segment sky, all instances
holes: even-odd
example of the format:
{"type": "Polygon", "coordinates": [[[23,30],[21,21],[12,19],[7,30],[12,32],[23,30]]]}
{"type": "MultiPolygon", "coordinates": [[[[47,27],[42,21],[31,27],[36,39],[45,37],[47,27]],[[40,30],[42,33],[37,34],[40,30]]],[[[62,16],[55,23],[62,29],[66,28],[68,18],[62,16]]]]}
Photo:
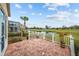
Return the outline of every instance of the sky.
{"type": "Polygon", "coordinates": [[[23,24],[23,20],[19,18],[21,17],[19,16],[26,16],[30,19],[27,21],[26,22],[26,26],[29,27],[35,27],[33,26],[40,27],[45,27],[46,25],[50,27],[57,27],[68,26],[79,25],[79,3],[12,3],[10,4],[11,18],[10,16],[9,20],[19,22],[22,24],[23,24]]]}

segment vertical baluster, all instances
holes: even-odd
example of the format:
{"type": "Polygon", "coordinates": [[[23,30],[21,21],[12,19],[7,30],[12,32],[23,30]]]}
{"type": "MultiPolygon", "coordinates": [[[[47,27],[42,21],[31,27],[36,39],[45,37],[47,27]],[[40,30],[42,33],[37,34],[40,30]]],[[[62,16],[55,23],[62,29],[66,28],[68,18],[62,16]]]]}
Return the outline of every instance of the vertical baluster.
{"type": "Polygon", "coordinates": [[[46,34],[47,33],[43,32],[43,39],[45,39],[46,34]]]}
{"type": "Polygon", "coordinates": [[[67,35],[67,47],[69,43],[68,44],[69,38],[67,35]]]}
{"type": "MultiPolygon", "coordinates": [[[[66,37],[64,35],[64,41],[66,42],[66,37]]],[[[67,43],[65,43],[65,44],[66,44],[67,43]]]]}
{"type": "Polygon", "coordinates": [[[70,38],[68,36],[68,47],[69,45],[70,38]]]}
{"type": "Polygon", "coordinates": [[[70,45],[71,55],[74,56],[75,55],[74,48],[74,38],[71,34],[70,36],[70,45]]]}
{"type": "Polygon", "coordinates": [[[29,35],[28,36],[30,41],[30,30],[28,31],[29,35]]]}
{"type": "Polygon", "coordinates": [[[68,38],[67,35],[65,41],[66,39],[66,45],[68,45],[68,38]]]}
{"type": "Polygon", "coordinates": [[[55,35],[56,34],[52,33],[52,42],[54,42],[54,39],[55,35]]]}

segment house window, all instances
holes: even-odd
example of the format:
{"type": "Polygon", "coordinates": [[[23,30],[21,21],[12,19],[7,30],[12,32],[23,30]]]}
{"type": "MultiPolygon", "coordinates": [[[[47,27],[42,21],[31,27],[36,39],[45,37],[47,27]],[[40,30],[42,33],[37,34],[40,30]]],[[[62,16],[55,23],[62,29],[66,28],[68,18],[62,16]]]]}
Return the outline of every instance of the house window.
{"type": "Polygon", "coordinates": [[[16,26],[15,28],[15,32],[19,31],[18,30],[16,26]]]}
{"type": "Polygon", "coordinates": [[[2,39],[1,40],[2,44],[1,48],[2,46],[1,51],[3,51],[4,47],[4,34],[5,36],[4,31],[4,23],[2,23],[2,39]]]}
{"type": "Polygon", "coordinates": [[[5,39],[6,35],[6,32],[5,34],[6,30],[5,28],[6,26],[6,20],[4,12],[3,13],[2,9],[0,9],[0,43],[1,41],[0,46],[0,52],[2,52],[3,51],[5,46],[5,43],[6,39],[5,41],[6,37],[5,39]]]}
{"type": "Polygon", "coordinates": [[[12,26],[14,26],[14,24],[9,24],[12,26]]]}
{"type": "Polygon", "coordinates": [[[13,32],[13,27],[10,27],[10,32],[13,32]]]}

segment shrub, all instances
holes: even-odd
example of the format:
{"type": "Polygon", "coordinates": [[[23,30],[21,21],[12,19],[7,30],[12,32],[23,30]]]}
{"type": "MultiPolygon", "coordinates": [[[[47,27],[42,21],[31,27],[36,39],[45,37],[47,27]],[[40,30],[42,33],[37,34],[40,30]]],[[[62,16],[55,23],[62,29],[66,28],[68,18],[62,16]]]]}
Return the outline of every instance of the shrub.
{"type": "Polygon", "coordinates": [[[19,37],[9,37],[9,43],[13,43],[18,42],[23,40],[19,37]]]}
{"type": "Polygon", "coordinates": [[[25,37],[29,36],[28,35],[28,32],[24,32],[23,35],[25,37]]]}
{"type": "Polygon", "coordinates": [[[64,33],[62,32],[59,33],[60,39],[60,46],[61,48],[65,48],[64,36],[64,33]]]}
{"type": "Polygon", "coordinates": [[[9,39],[9,43],[13,43],[21,41],[25,39],[28,39],[28,32],[22,32],[23,36],[22,34],[22,38],[21,36],[21,32],[9,32],[8,35],[9,39]]]}
{"type": "Polygon", "coordinates": [[[9,32],[8,35],[8,37],[20,36],[21,36],[21,33],[19,32],[9,32]]]}
{"type": "MultiPolygon", "coordinates": [[[[21,32],[9,32],[8,34],[8,38],[9,37],[21,36],[21,32]]],[[[23,36],[23,37],[27,37],[28,36],[28,32],[22,32],[23,36]]]]}

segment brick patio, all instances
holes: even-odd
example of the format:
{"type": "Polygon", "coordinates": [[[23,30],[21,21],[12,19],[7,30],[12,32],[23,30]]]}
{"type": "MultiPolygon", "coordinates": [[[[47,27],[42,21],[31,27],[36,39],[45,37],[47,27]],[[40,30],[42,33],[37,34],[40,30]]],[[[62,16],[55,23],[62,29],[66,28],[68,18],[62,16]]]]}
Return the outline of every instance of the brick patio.
{"type": "Polygon", "coordinates": [[[30,40],[23,40],[23,41],[11,44],[8,45],[8,49],[6,51],[5,56],[69,56],[70,54],[69,48],[68,47],[64,48],[61,48],[59,44],[50,42],[45,40],[39,39],[34,39],[30,40]]]}

